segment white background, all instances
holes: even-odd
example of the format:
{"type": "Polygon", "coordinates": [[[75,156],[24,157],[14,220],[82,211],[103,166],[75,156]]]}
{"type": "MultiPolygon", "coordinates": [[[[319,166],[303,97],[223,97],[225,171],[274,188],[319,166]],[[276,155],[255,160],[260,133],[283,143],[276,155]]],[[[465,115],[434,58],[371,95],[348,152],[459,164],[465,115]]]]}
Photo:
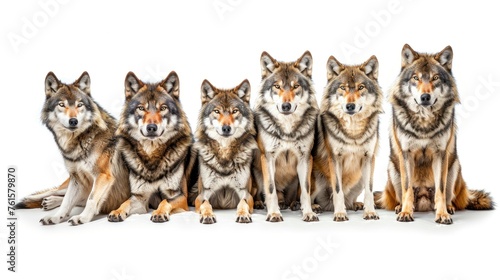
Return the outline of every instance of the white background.
{"type": "MultiPolygon", "coordinates": [[[[457,106],[458,146],[464,177],[471,189],[485,189],[499,199],[498,107],[500,88],[497,29],[500,23],[496,8],[491,1],[259,1],[237,0],[175,1],[9,1],[0,3],[0,54],[2,121],[1,167],[6,171],[8,164],[18,167],[18,198],[62,182],[67,175],[52,136],[38,119],[44,100],[44,77],[51,70],[64,82],[73,82],[84,70],[90,73],[93,98],[115,116],[119,115],[123,101],[123,84],[126,73],[133,70],[143,80],[158,81],[174,69],[180,77],[181,99],[193,129],[196,125],[201,82],[205,79],[220,87],[232,87],[249,78],[255,98],[260,80],[260,54],[265,50],[278,60],[289,61],[299,58],[308,49],[314,58],[313,77],[319,102],[326,79],[325,63],[331,54],[345,64],[359,64],[375,53],[380,63],[379,82],[386,94],[400,70],[400,52],[405,42],[421,52],[438,52],[450,44],[454,50],[453,69],[463,103],[457,106]]],[[[210,226],[199,225],[197,215],[192,212],[174,215],[168,224],[149,223],[149,215],[133,216],[123,223],[110,225],[103,216],[84,226],[72,227],[66,224],[44,227],[36,222],[46,214],[41,210],[18,211],[18,273],[7,273],[7,263],[0,264],[2,279],[112,279],[119,280],[181,277],[185,279],[204,277],[227,279],[344,279],[348,277],[355,279],[438,279],[447,280],[491,278],[498,274],[499,240],[499,211],[462,211],[454,215],[454,225],[446,226],[434,224],[432,213],[417,213],[415,223],[398,223],[393,212],[380,211],[381,221],[363,221],[361,213],[350,213],[350,222],[333,223],[331,213],[323,213],[318,224],[303,223],[298,212],[284,211],[285,222],[278,224],[266,223],[264,211],[255,212],[253,225],[239,225],[234,222],[234,211],[217,211],[218,223],[210,226]]],[[[386,103],[385,112],[381,117],[380,145],[375,174],[375,190],[381,190],[385,187],[388,152],[388,133],[390,110],[386,103]]],[[[8,230],[4,223],[0,226],[0,259],[6,259],[8,230]]],[[[4,189],[0,203],[0,217],[6,217],[7,200],[4,189]]]]}

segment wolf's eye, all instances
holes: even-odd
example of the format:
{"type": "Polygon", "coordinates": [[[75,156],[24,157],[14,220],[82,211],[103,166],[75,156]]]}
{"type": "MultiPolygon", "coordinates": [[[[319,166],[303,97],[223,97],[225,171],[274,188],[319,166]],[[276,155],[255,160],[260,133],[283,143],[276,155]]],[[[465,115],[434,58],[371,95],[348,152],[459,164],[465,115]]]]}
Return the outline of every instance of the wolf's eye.
{"type": "Polygon", "coordinates": [[[166,105],[162,105],[160,108],[161,111],[165,111],[167,108],[167,106],[166,105]]]}
{"type": "Polygon", "coordinates": [[[274,86],[276,89],[280,89],[280,85],[276,84],[274,86]]]}
{"type": "Polygon", "coordinates": [[[217,109],[216,108],[213,112],[216,114],[220,114],[220,111],[217,109]]]}
{"type": "Polygon", "coordinates": [[[140,105],[139,107],[138,105],[138,109],[141,111],[145,111],[145,110],[144,106],[140,105]]]}
{"type": "Polygon", "coordinates": [[[416,75],[415,74],[412,78],[417,81],[419,80],[418,76],[416,75]]]}
{"type": "Polygon", "coordinates": [[[433,80],[439,80],[439,74],[438,76],[437,74],[433,76],[433,80]]]}
{"type": "Polygon", "coordinates": [[[341,91],[342,90],[345,90],[345,86],[340,86],[341,91]]]}
{"type": "Polygon", "coordinates": [[[59,102],[58,105],[60,107],[65,107],[65,104],[63,102],[59,102]]]}
{"type": "Polygon", "coordinates": [[[298,84],[296,84],[292,87],[295,89],[299,88],[301,86],[298,84]]]}
{"type": "Polygon", "coordinates": [[[81,102],[80,101],[77,105],[77,107],[82,107],[84,104],[81,102]]]}
{"type": "Polygon", "coordinates": [[[232,112],[232,114],[235,114],[239,112],[239,110],[238,109],[234,109],[232,112]]]}
{"type": "Polygon", "coordinates": [[[358,90],[362,90],[366,87],[364,85],[360,85],[358,88],[358,90]]]}

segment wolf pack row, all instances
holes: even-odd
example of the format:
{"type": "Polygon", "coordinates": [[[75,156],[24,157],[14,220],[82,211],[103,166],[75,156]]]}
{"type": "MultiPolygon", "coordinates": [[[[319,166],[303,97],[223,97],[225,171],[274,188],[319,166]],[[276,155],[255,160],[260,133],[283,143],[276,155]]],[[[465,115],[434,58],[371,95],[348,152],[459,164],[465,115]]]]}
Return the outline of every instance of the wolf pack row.
{"type": "Polygon", "coordinates": [[[345,65],[332,56],[327,61],[327,81],[321,100],[317,100],[312,81],[313,58],[308,50],[296,61],[282,62],[263,51],[260,61],[262,78],[254,108],[250,107],[251,86],[247,79],[232,89],[221,89],[204,80],[201,85],[201,104],[196,131],[192,132],[180,100],[180,79],[173,71],[164,80],[154,83],[145,83],[130,71],[125,78],[125,100],[119,121],[115,119],[94,101],[91,95],[89,74],[85,72],[73,83],[63,83],[51,71],[45,78],[45,101],[41,114],[42,121],[53,135],[70,177],[59,186],[30,195],[17,204],[17,208],[58,209],[40,220],[43,225],[56,224],[66,220],[73,225],[88,223],[98,214],[107,214],[109,222],[121,222],[132,214],[145,214],[151,211],[151,222],[168,222],[171,214],[188,210],[191,205],[199,215],[201,224],[216,223],[215,209],[236,209],[236,223],[251,223],[253,209],[267,209],[267,222],[283,222],[281,209],[301,210],[304,222],[318,221],[318,212],[333,211],[333,221],[347,221],[347,210],[362,210],[364,220],[379,220],[376,209],[384,208],[395,211],[399,222],[414,221],[414,211],[435,211],[435,222],[451,225],[453,212],[464,209],[485,210],[495,206],[488,192],[468,189],[462,176],[456,143],[455,106],[460,100],[452,70],[453,51],[450,46],[434,54],[416,52],[407,44],[402,50],[401,71],[387,96],[393,110],[390,125],[390,150],[387,183],[384,192],[373,192],[373,175],[379,141],[379,117],[385,97],[378,83],[378,60],[374,55],[359,65],[345,65]],[[70,212],[76,205],[84,208],[79,215],[70,217],[70,212]],[[364,191],[364,199],[361,203],[357,199],[364,191]]]}

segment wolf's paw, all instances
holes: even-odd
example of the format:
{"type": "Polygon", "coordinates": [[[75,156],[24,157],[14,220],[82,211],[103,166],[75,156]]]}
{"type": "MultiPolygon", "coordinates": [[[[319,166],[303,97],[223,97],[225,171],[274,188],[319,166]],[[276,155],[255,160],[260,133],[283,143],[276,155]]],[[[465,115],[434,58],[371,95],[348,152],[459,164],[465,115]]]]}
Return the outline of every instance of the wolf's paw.
{"type": "Polygon", "coordinates": [[[397,217],[397,221],[402,222],[410,222],[414,221],[413,214],[414,213],[406,212],[399,212],[397,217]]]}
{"type": "Polygon", "coordinates": [[[282,222],[283,220],[283,219],[282,215],[278,212],[279,213],[269,213],[267,216],[266,221],[273,222],[273,223],[276,222],[282,222]]]}
{"type": "Polygon", "coordinates": [[[69,223],[73,226],[79,225],[90,222],[92,218],[93,217],[87,217],[79,215],[77,215],[72,217],[68,220],[68,224],[69,223]]]}
{"type": "Polygon", "coordinates": [[[293,201],[290,205],[290,209],[293,211],[297,211],[301,209],[301,205],[299,201],[293,201]]]}
{"type": "Polygon", "coordinates": [[[61,216],[47,216],[43,218],[39,221],[42,225],[52,225],[57,224],[63,221],[63,220],[68,217],[61,216]]]}
{"type": "Polygon", "coordinates": [[[444,214],[436,214],[435,222],[441,224],[446,224],[446,225],[454,223],[453,222],[450,214],[446,213],[444,214]]]}
{"type": "Polygon", "coordinates": [[[344,221],[348,221],[349,219],[346,212],[337,212],[339,213],[334,213],[334,216],[333,221],[340,222],[344,221]]]}
{"type": "Polygon", "coordinates": [[[316,213],[312,212],[308,213],[304,213],[302,219],[303,221],[308,222],[312,222],[319,221],[319,219],[316,213]]]}
{"type": "Polygon", "coordinates": [[[373,211],[374,212],[369,211],[368,212],[364,212],[363,217],[363,219],[368,220],[379,220],[379,217],[377,213],[373,211]]]}
{"type": "Polygon", "coordinates": [[[253,208],[256,209],[265,209],[265,206],[263,202],[261,201],[255,201],[254,204],[253,208]]]}
{"type": "Polygon", "coordinates": [[[312,208],[313,212],[314,212],[318,214],[323,212],[322,207],[318,204],[312,204],[312,208]]]}
{"type": "Polygon", "coordinates": [[[200,223],[205,224],[212,224],[216,223],[216,218],[214,214],[212,213],[208,214],[201,215],[200,222],[200,223]]]}
{"type": "Polygon", "coordinates": [[[288,207],[285,202],[286,201],[279,201],[278,204],[280,210],[286,210],[288,207]]]}
{"type": "Polygon", "coordinates": [[[150,220],[155,223],[159,223],[168,222],[170,217],[169,218],[169,214],[162,211],[154,210],[152,213],[150,220]]]}
{"type": "Polygon", "coordinates": [[[455,214],[455,207],[452,205],[447,205],[447,212],[451,215],[455,214]]]}
{"type": "Polygon", "coordinates": [[[396,207],[395,205],[395,214],[399,214],[400,213],[402,208],[401,209],[401,205],[397,205],[396,207]]]}
{"type": "Polygon", "coordinates": [[[236,223],[252,223],[252,221],[251,214],[247,212],[240,212],[242,213],[237,213],[236,223]]]}
{"type": "Polygon", "coordinates": [[[364,203],[360,202],[354,202],[353,205],[353,209],[351,209],[355,211],[362,210],[364,206],[364,203]]]}
{"type": "Polygon", "coordinates": [[[62,202],[63,198],[64,197],[58,196],[50,196],[42,199],[42,204],[41,202],[42,209],[46,211],[51,210],[60,206],[62,202]]]}
{"type": "Polygon", "coordinates": [[[127,215],[124,211],[114,210],[110,212],[107,217],[109,222],[121,222],[125,220],[127,216],[127,215]]]}

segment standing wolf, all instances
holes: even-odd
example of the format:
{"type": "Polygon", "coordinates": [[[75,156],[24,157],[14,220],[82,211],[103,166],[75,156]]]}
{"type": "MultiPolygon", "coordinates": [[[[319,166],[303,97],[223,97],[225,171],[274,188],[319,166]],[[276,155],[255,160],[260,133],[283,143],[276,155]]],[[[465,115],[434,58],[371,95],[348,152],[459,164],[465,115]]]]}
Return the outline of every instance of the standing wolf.
{"type": "Polygon", "coordinates": [[[42,206],[46,211],[61,205],[57,212],[40,220],[43,225],[56,224],[68,218],[71,211],[75,206],[86,206],[81,214],[70,218],[69,222],[73,225],[89,222],[97,213],[108,213],[119,205],[130,195],[128,173],[121,163],[121,158],[115,151],[115,144],[114,133],[117,127],[115,120],[92,99],[90,92],[90,77],[86,71],[72,84],[62,83],[51,71],[45,78],[45,92],[46,100],[42,112],[42,121],[52,133],[65,162],[69,177],[60,187],[40,192],[25,198],[17,204],[17,208],[32,208],[42,206]]]}
{"type": "Polygon", "coordinates": [[[416,52],[408,45],[404,45],[402,52],[402,65],[400,74],[390,91],[389,98],[393,111],[392,125],[390,132],[391,151],[388,172],[389,177],[385,190],[377,199],[379,206],[388,209],[396,210],[398,221],[406,222],[413,221],[413,211],[426,211],[431,204],[435,210],[435,222],[442,224],[452,224],[451,214],[457,210],[466,209],[493,209],[493,203],[489,194],[482,191],[472,191],[468,190],[461,173],[461,168],[457,153],[456,141],[455,104],[459,103],[459,97],[452,71],[452,62],[453,54],[452,49],[449,45],[437,54],[429,54],[416,52]],[[429,194],[434,193],[433,201],[423,197],[427,202],[422,205],[418,200],[422,192],[429,194]],[[415,201],[415,194],[419,195],[415,201]]]}
{"type": "Polygon", "coordinates": [[[158,83],[145,83],[138,79],[134,73],[129,72],[125,79],[125,103],[116,135],[118,139],[117,148],[126,167],[129,171],[131,195],[118,209],[108,214],[108,221],[117,222],[125,220],[130,214],[142,214],[147,212],[150,204],[157,209],[151,214],[151,222],[168,222],[171,213],[188,210],[187,197],[187,185],[185,171],[189,164],[192,141],[192,135],[189,123],[180,103],[179,96],[179,79],[176,73],[172,72],[162,81],[158,83]]]}
{"type": "Polygon", "coordinates": [[[350,66],[341,64],[332,55],[327,62],[327,76],[328,82],[323,95],[318,123],[318,134],[313,154],[315,163],[313,168],[315,188],[312,198],[323,210],[334,210],[334,221],[343,221],[348,220],[346,209],[355,210],[364,209],[364,219],[379,219],[375,210],[372,189],[375,157],[378,146],[378,139],[379,115],[382,111],[382,105],[383,95],[378,83],[378,60],[374,55],[361,65],[350,66]],[[355,201],[364,189],[364,204],[355,201]]]}
{"type": "Polygon", "coordinates": [[[237,208],[237,215],[236,222],[243,223],[252,223],[251,214],[253,210],[253,199],[250,194],[251,182],[251,166],[254,152],[257,148],[254,125],[253,114],[249,106],[250,96],[250,83],[246,80],[233,89],[218,89],[205,79],[201,87],[201,96],[202,106],[200,110],[196,138],[195,149],[198,156],[199,165],[198,196],[195,201],[196,211],[201,214],[200,222],[206,224],[216,223],[216,220],[212,208],[221,209],[232,209],[237,208]]]}
{"type": "Polygon", "coordinates": [[[313,62],[311,54],[307,51],[295,62],[279,62],[263,51],[261,57],[262,81],[254,110],[255,114],[257,134],[257,140],[260,152],[260,163],[263,181],[263,185],[267,210],[267,221],[274,222],[284,221],[280,212],[279,201],[284,193],[299,192],[304,221],[318,221],[317,215],[312,211],[310,196],[312,161],[311,151],[314,143],[315,126],[318,112],[318,107],[312,83],[312,68],[313,62]],[[293,182],[298,179],[300,192],[293,182]]]}

